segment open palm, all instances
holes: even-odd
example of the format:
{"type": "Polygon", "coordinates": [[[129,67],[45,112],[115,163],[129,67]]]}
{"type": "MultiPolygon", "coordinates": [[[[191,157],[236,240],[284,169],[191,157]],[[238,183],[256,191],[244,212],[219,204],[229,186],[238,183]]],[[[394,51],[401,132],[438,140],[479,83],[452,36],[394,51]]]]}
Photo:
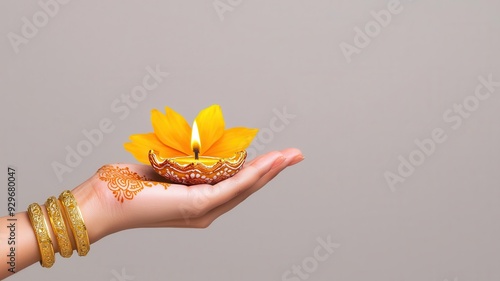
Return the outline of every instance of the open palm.
{"type": "MultiPolygon", "coordinates": [[[[116,164],[103,166],[90,180],[104,213],[108,218],[110,232],[139,227],[181,227],[204,228],[209,226],[215,219],[232,209],[266,184],[287,167],[295,164],[304,159],[299,150],[291,148],[281,151],[270,152],[251,161],[236,175],[215,185],[206,184],[189,186],[166,183],[164,179],[154,172],[151,166],[136,164],[116,164]]],[[[78,187],[74,192],[78,192],[78,187]]]]}

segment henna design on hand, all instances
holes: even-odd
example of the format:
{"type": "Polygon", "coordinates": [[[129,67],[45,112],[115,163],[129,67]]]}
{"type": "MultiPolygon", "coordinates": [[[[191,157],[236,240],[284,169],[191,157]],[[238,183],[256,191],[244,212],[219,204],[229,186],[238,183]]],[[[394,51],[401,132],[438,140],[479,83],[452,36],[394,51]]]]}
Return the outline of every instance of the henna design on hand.
{"type": "Polygon", "coordinates": [[[135,195],[144,189],[144,187],[152,187],[154,183],[163,185],[166,190],[170,184],[161,182],[156,182],[150,181],[146,176],[141,176],[135,172],[130,171],[129,167],[125,167],[121,168],[117,166],[105,165],[98,170],[98,176],[100,180],[108,182],[108,187],[113,193],[115,197],[119,201],[123,203],[124,199],[131,200],[133,199],[135,195]]]}

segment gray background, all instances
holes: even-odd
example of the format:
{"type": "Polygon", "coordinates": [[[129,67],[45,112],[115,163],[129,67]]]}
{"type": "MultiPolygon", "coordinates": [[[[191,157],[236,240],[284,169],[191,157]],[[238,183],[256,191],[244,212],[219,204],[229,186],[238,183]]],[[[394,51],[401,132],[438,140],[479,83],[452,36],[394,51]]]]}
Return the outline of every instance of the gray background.
{"type": "MultiPolygon", "coordinates": [[[[401,1],[402,10],[348,63],[339,46],[343,42],[354,45],[355,27],[364,28],[373,18],[370,12],[385,9],[390,1],[220,1],[234,5],[219,18],[213,1],[72,1],[65,5],[16,53],[8,38],[9,31],[21,35],[23,20],[42,10],[36,2],[0,1],[1,167],[16,165],[19,173],[19,209],[24,210],[31,202],[43,202],[47,197],[78,185],[105,163],[136,162],[122,147],[130,134],[151,131],[149,110],[169,105],[192,121],[199,110],[215,102],[222,106],[228,127],[239,126],[269,128],[277,109],[295,115],[284,128],[260,137],[258,153],[294,146],[303,150],[307,160],[283,173],[262,190],[205,230],[173,229],[140,229],[117,233],[96,243],[86,258],[59,259],[50,271],[35,265],[19,273],[10,280],[120,280],[114,275],[124,269],[130,280],[281,280],[284,272],[311,260],[320,237],[341,245],[309,274],[308,280],[500,280],[499,212],[500,204],[500,125],[500,88],[477,107],[456,131],[441,116],[474,92],[480,75],[500,82],[500,4],[496,1],[401,1]],[[53,161],[64,163],[66,145],[74,148],[84,137],[81,130],[97,128],[101,119],[110,118],[116,128],[60,182],[51,167],[53,161]],[[434,128],[442,128],[448,138],[408,177],[391,191],[383,174],[397,171],[399,154],[406,158],[417,148],[413,141],[430,137],[434,128]],[[171,74],[122,120],[110,107],[113,101],[143,82],[147,66],[157,66],[171,74]]],[[[6,199],[1,199],[1,214],[6,214],[6,199]]],[[[1,182],[6,183],[6,174],[1,172],[1,182]]]]}

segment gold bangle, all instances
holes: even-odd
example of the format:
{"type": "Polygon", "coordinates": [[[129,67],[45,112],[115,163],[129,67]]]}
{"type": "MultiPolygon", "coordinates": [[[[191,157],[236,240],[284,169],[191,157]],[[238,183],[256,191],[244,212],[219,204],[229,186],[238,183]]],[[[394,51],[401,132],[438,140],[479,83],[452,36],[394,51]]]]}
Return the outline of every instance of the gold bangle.
{"type": "Polygon", "coordinates": [[[90,248],[90,244],[88,235],[86,227],[81,213],[75,198],[68,189],[60,194],[59,199],[63,207],[64,213],[69,222],[70,228],[75,239],[77,250],[79,256],[84,256],[88,253],[90,248]]]}
{"type": "Polygon", "coordinates": [[[53,247],[52,243],[46,222],[41,207],[36,203],[32,203],[34,204],[29,205],[27,212],[35,234],[38,244],[41,258],[40,263],[42,267],[50,268],[54,264],[55,260],[55,256],[53,247]]]}
{"type": "Polygon", "coordinates": [[[56,197],[52,196],[47,199],[45,205],[49,219],[59,247],[59,252],[61,256],[67,258],[71,257],[73,250],[68,232],[68,230],[62,214],[60,204],[56,197]]]}

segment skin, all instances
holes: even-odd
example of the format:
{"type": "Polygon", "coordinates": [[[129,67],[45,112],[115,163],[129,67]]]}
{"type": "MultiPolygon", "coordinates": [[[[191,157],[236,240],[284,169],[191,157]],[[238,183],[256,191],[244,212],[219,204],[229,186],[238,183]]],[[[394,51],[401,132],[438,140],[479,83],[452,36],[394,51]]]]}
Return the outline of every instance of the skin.
{"type": "MultiPolygon", "coordinates": [[[[109,184],[113,181],[102,176],[102,168],[86,181],[71,191],[77,201],[86,225],[91,244],[106,236],[128,229],[154,227],[172,227],[205,228],[221,215],[231,210],[265,185],[286,168],[298,163],[304,159],[302,154],[298,149],[291,148],[280,151],[270,152],[255,159],[249,163],[236,175],[215,185],[203,185],[187,186],[175,184],[168,184],[147,165],[129,164],[115,164],[102,166],[107,169],[113,169],[118,180],[125,183],[120,186],[124,189],[132,189],[135,193],[127,198],[117,196],[116,188],[109,184]]],[[[16,213],[16,272],[39,261],[40,257],[37,241],[26,212],[16,213]]],[[[5,244],[9,234],[6,226],[8,217],[1,217],[0,222],[0,243],[5,244]]],[[[5,262],[0,262],[0,278],[2,279],[11,275],[5,262]]],[[[9,253],[10,246],[2,245],[0,249],[0,257],[6,257],[9,253]]],[[[52,228],[48,224],[55,252],[59,250],[52,228]]],[[[47,223],[48,219],[45,208],[41,204],[47,223]]],[[[74,249],[76,249],[72,235],[69,235],[74,249]]]]}

